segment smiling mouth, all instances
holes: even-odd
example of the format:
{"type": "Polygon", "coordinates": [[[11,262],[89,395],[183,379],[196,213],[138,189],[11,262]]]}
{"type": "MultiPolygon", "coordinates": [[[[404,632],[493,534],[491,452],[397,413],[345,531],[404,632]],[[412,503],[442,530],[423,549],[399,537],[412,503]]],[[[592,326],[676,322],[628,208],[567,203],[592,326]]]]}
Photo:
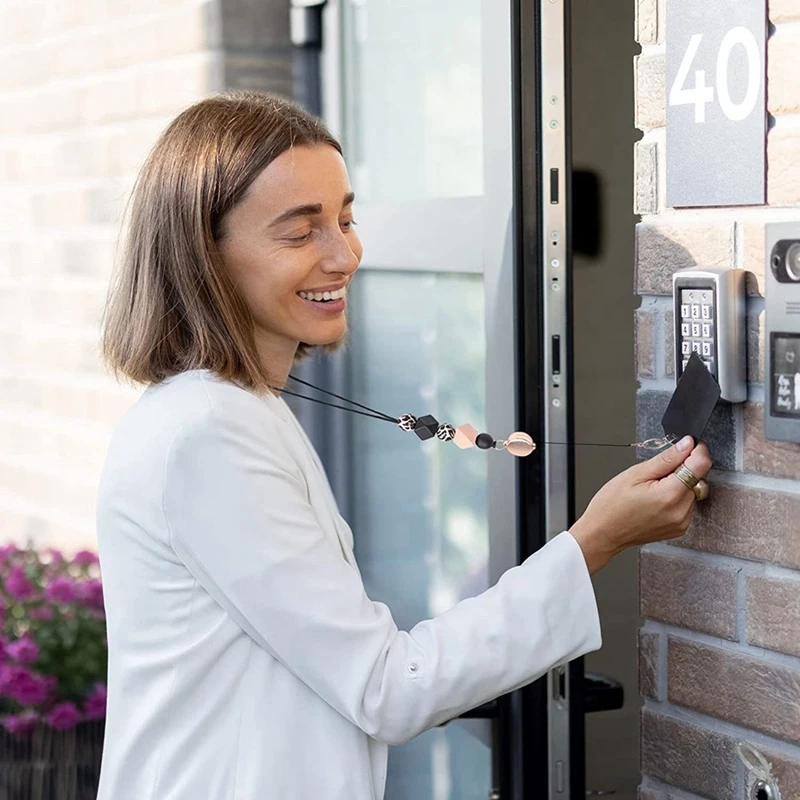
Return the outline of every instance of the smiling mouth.
{"type": "Polygon", "coordinates": [[[309,292],[301,291],[297,293],[302,299],[321,303],[334,302],[345,297],[347,292],[347,287],[343,287],[333,292],[328,291],[322,292],[309,292]]]}

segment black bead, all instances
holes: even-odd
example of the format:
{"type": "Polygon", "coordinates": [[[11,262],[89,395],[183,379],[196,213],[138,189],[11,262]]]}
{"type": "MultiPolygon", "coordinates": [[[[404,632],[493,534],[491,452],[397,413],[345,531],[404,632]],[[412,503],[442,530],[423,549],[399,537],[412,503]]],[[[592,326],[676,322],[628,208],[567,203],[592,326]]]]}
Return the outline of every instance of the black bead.
{"type": "Polygon", "coordinates": [[[438,421],[432,415],[426,415],[417,419],[414,431],[419,438],[424,441],[433,438],[436,434],[439,427],[438,421]]]}
{"type": "Polygon", "coordinates": [[[478,448],[486,450],[491,449],[494,445],[494,439],[490,434],[486,433],[480,433],[476,438],[475,444],[478,448]]]}

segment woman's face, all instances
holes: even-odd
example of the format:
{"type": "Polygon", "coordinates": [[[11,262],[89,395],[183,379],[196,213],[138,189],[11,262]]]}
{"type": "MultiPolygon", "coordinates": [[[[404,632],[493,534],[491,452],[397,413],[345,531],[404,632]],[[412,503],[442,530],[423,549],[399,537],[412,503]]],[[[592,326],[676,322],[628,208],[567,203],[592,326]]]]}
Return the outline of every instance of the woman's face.
{"type": "Polygon", "coordinates": [[[244,198],[227,216],[219,249],[224,262],[254,318],[259,351],[277,356],[293,355],[300,342],[315,345],[331,344],[341,339],[346,331],[346,289],[360,262],[363,249],[353,227],[353,197],[344,160],[331,145],[295,147],[283,153],[263,170],[251,186],[244,198]]]}

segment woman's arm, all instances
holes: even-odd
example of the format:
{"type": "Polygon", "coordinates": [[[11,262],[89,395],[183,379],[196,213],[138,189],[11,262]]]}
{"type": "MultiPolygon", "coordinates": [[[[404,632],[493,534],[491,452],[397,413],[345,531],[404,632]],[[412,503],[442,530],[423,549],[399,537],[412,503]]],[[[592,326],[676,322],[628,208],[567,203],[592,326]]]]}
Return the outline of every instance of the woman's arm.
{"type": "Polygon", "coordinates": [[[578,543],[565,532],[518,567],[508,571],[493,588],[406,632],[398,630],[386,605],[368,600],[359,573],[346,562],[337,543],[320,527],[301,474],[277,444],[277,434],[260,420],[230,420],[212,410],[180,430],[171,448],[165,474],[164,507],[172,545],[194,576],[246,633],[340,713],[372,737],[396,745],[467,710],[536,679],[554,665],[600,647],[601,637],[596,605],[587,567],[578,543]]]}

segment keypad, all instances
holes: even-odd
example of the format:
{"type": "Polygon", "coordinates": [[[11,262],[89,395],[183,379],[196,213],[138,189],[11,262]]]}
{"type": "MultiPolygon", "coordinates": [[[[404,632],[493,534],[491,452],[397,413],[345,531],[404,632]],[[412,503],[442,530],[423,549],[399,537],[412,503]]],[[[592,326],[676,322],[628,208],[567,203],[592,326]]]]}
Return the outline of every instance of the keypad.
{"type": "Polygon", "coordinates": [[[682,289],[680,300],[680,329],[681,335],[680,346],[684,370],[692,353],[697,353],[703,360],[711,373],[716,376],[715,351],[715,333],[714,292],[710,289],[682,289]]]}

